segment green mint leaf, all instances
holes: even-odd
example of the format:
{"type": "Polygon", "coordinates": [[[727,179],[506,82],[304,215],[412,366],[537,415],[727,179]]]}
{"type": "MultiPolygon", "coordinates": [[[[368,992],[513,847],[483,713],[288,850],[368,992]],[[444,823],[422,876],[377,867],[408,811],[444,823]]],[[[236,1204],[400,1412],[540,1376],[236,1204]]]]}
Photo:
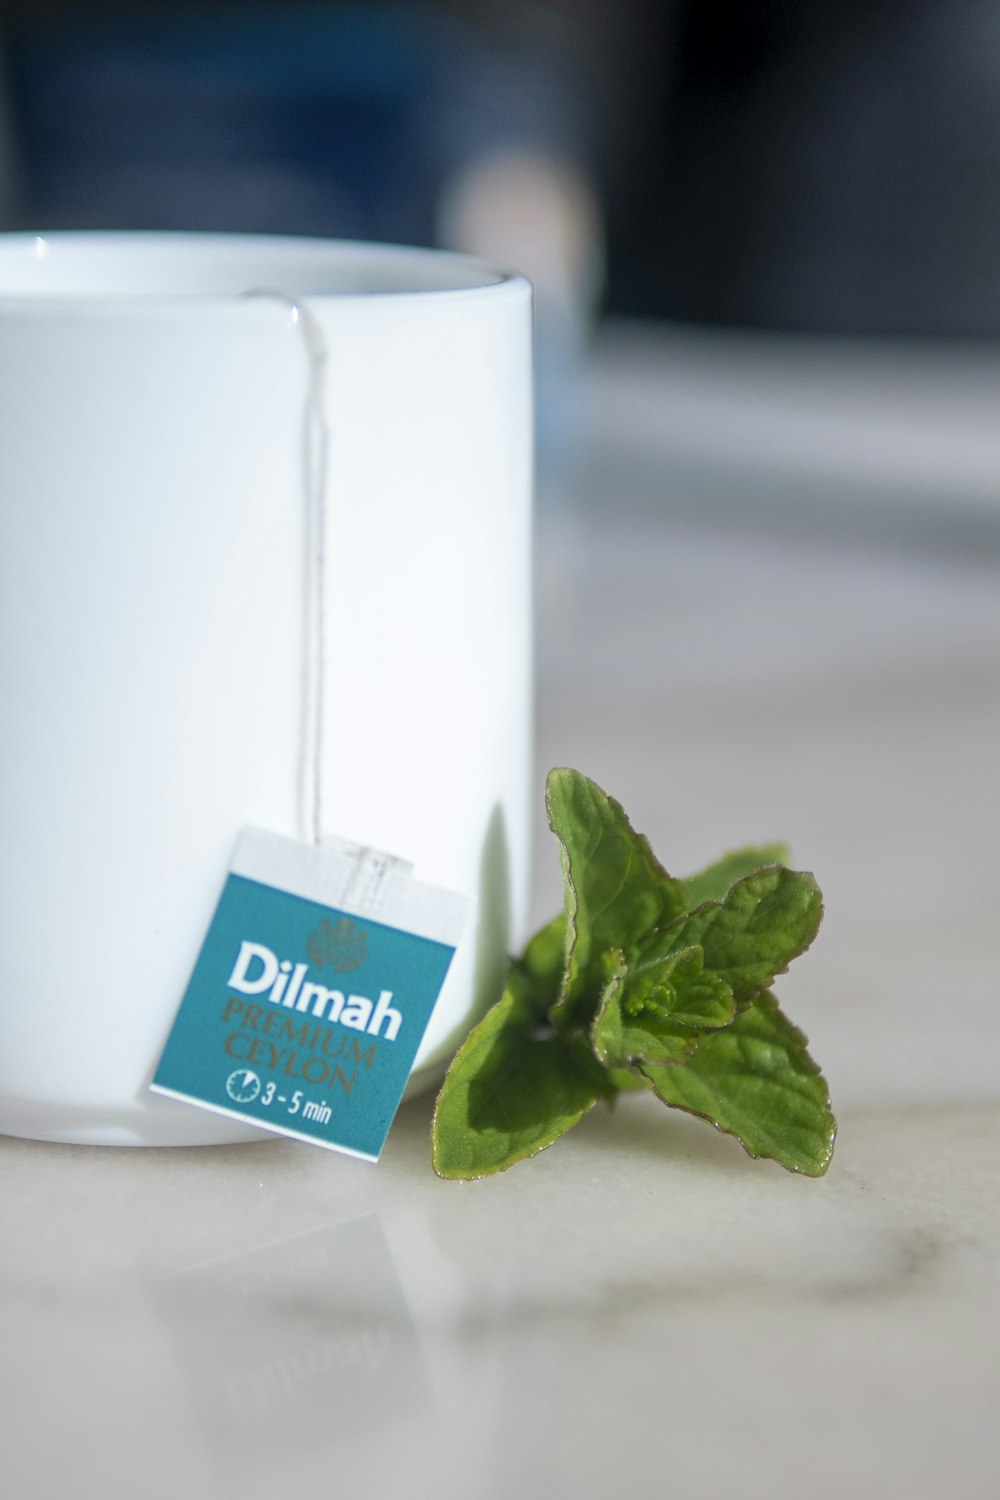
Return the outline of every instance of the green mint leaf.
{"type": "Polygon", "coordinates": [[[624,953],[620,950],[610,950],[605,956],[606,979],[590,1032],[591,1045],[598,1061],[607,1069],[627,1069],[637,1056],[657,1062],[677,1060],[690,1054],[697,1044],[697,1037],[688,1032],[680,1036],[670,1027],[669,1021],[658,1014],[639,1018],[634,1023],[625,1014],[623,1003],[628,970],[624,953]],[[647,1018],[650,1024],[646,1027],[642,1024],[647,1018]]]}
{"type": "Polygon", "coordinates": [[[620,995],[609,990],[603,997],[591,1030],[591,1041],[594,1054],[604,1068],[614,1071],[627,1069],[637,1062],[664,1064],[680,1062],[691,1055],[698,1045],[698,1035],[687,1028],[673,1025],[669,1019],[646,1014],[633,1018],[624,1014],[620,995]]]}
{"type": "Polygon", "coordinates": [[[601,956],[612,948],[628,953],[653,930],[665,926],[686,910],[687,896],[682,883],[672,878],[657,861],[647,840],[633,830],[621,806],[592,781],[571,769],[555,769],[548,774],[546,799],[549,823],[559,842],[564,874],[569,942],[561,995],[551,1014],[559,1026],[591,1023],[603,987],[601,956]]]}
{"type": "Polygon", "coordinates": [[[822,899],[812,875],[777,866],[760,870],[735,882],[721,901],[703,904],[645,942],[632,967],[637,974],[657,965],[677,949],[700,945],[704,953],[704,966],[731,987],[738,1009],[745,1006],[777,976],[785,972],[792,960],[806,949],[815,937],[822,915],[822,899]]]}
{"type": "Polygon", "coordinates": [[[434,1167],[440,1176],[461,1179],[491,1175],[545,1148],[582,1118],[601,1097],[612,1103],[620,1093],[651,1087],[664,1103],[702,1117],[739,1139],[751,1155],[771,1157],[792,1170],[819,1177],[830,1162],[836,1128],[824,1080],[806,1051],[806,1039],[782,1014],[768,988],[815,936],[822,914],[822,899],[812,876],[784,868],[782,845],[738,849],[681,884],[657,862],[647,840],[633,830],[621,806],[587,778],[570,769],[551,771],[546,796],[549,823],[559,841],[565,888],[565,911],[538,931],[510,969],[504,995],[467,1039],[448,1071],[437,1102],[432,1130],[434,1167]]]}
{"type": "Polygon", "coordinates": [[[467,1179],[488,1176],[542,1150],[577,1123],[599,1098],[615,1091],[581,1037],[564,1038],[548,1027],[540,1030],[537,1010],[521,976],[513,970],[505,993],[469,1036],[450,1066],[437,1100],[432,1127],[432,1160],[435,1171],[444,1178],[467,1179]]]}
{"type": "Polygon", "coordinates": [[[616,1101],[617,1093],[638,1092],[651,1089],[650,1080],[636,1068],[631,1067],[621,1069],[609,1068],[605,1069],[605,1074],[615,1090],[615,1095],[609,1096],[608,1103],[612,1106],[616,1101]]]}
{"type": "Polygon", "coordinates": [[[539,1016],[546,1015],[559,998],[565,965],[566,929],[566,916],[562,911],[534,935],[526,946],[520,959],[514,962],[524,981],[524,993],[530,996],[539,1016]]]}
{"type": "Polygon", "coordinates": [[[690,1056],[698,1044],[700,1030],[729,1025],[736,1011],[730,986],[704,969],[701,949],[690,948],[674,954],[636,978],[631,976],[619,951],[590,1033],[595,1056],[606,1068],[621,1069],[640,1061],[655,1063],[679,1062],[690,1056]]]}
{"type": "Polygon", "coordinates": [[[641,1070],[662,1102],[704,1118],[724,1132],[735,1136],[751,1156],[771,1158],[790,1170],[813,1176],[823,1176],[832,1157],[836,1128],[825,1081],[808,1053],[806,1037],[783,1016],[773,995],[765,992],[727,1028],[704,1035],[692,1057],[682,1064],[660,1066],[641,1064],[641,1070]]]}
{"type": "Polygon", "coordinates": [[[732,990],[727,981],[705,968],[704,951],[699,945],[675,950],[659,963],[646,963],[627,977],[624,989],[624,1010],[631,1015],[647,1012],[669,1015],[672,1022],[698,1031],[726,1026],[733,1020],[736,1009],[732,990]]]}
{"type": "Polygon", "coordinates": [[[789,856],[788,848],[780,843],[765,846],[741,848],[728,854],[698,874],[684,880],[690,910],[707,901],[721,901],[736,881],[766,866],[787,864],[789,856]]]}

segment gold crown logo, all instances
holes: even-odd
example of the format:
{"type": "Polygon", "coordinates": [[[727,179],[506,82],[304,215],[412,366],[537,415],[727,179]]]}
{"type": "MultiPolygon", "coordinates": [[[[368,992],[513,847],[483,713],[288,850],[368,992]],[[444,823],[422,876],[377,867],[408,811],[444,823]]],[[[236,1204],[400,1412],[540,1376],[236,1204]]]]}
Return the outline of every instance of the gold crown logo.
{"type": "Polygon", "coordinates": [[[367,956],[367,932],[348,917],[341,917],[334,921],[324,918],[306,940],[306,952],[311,963],[317,967],[332,967],[337,974],[351,972],[362,966],[367,956]]]}

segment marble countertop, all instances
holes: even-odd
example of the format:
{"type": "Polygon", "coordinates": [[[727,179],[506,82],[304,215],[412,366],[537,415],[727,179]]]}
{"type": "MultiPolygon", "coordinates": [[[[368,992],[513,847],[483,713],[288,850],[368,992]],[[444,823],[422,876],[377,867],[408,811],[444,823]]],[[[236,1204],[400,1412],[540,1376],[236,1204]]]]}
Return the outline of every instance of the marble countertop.
{"type": "MultiPolygon", "coordinates": [[[[340,1490],[432,1497],[675,1495],[685,1500],[994,1497],[1000,1485],[1000,1054],[997,765],[1000,742],[1000,467],[995,375],[979,354],[874,359],[901,461],[871,415],[872,357],[780,342],[617,330],[598,347],[592,460],[575,495],[543,506],[539,554],[539,766],[577,764],[620,798],[669,866],[684,874],[737,843],[784,838],[824,887],[828,915],[819,941],[779,989],[829,1076],[842,1129],[830,1175],[815,1183],[746,1157],[735,1142],[644,1097],[600,1110],[538,1159],[484,1184],[442,1184],[429,1171],[427,1099],[405,1105],[377,1169],[285,1140],[218,1149],[139,1152],[0,1141],[0,1394],[3,1494],[11,1500],[73,1496],[295,1499],[340,1490]],[[741,471],[730,420],[740,379],[756,401],[752,458],[741,471]],[[785,407],[810,405],[827,424],[814,476],[800,425],[789,439],[785,407]],[[719,443],[691,439],[716,413],[719,443]],[[915,479],[907,431],[926,456],[915,479]],[[637,400],[647,403],[648,432],[633,423],[637,400]]],[[[558,865],[539,817],[537,908],[541,918],[558,903],[558,865]]]]}

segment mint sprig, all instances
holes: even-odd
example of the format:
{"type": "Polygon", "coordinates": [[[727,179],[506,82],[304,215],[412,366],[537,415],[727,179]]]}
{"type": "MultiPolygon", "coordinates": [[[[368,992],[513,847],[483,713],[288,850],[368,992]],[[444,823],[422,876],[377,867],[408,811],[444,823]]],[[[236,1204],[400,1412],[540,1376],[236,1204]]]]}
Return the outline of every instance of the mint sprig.
{"type": "Polygon", "coordinates": [[[812,875],[787,869],[783,845],[741,849],[683,882],[671,876],[656,859],[647,839],[633,831],[621,805],[577,771],[556,768],[547,777],[548,821],[560,844],[566,909],[535,935],[510,969],[504,994],[471,1033],[448,1070],[438,1098],[432,1128],[433,1165],[440,1176],[456,1179],[483,1178],[538,1153],[574,1126],[597,1102],[634,1089],[650,1089],[664,1104],[697,1115],[737,1138],[751,1156],[772,1158],[790,1170],[819,1177],[831,1160],[836,1129],[825,1081],[807,1051],[806,1038],[783,1016],[770,986],[813,941],[822,915],[822,899],[812,875]]]}

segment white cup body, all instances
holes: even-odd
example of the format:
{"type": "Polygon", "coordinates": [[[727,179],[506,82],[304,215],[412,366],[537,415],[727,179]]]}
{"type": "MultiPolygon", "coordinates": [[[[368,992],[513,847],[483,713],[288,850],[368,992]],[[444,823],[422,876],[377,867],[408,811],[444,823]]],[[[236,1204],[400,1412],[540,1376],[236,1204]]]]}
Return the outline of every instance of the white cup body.
{"type": "Polygon", "coordinates": [[[432,1081],[501,980],[505,956],[521,932],[527,896],[530,748],[530,291],[524,280],[436,252],[255,237],[61,235],[0,237],[0,890],[4,975],[0,1012],[0,1132],[50,1139],[130,1144],[197,1144],[250,1137],[237,1123],[148,1094],[147,1085],[216,903],[237,832],[247,824],[298,837],[307,564],[303,434],[311,376],[305,341],[289,302],[240,294],[264,288],[302,302],[328,351],[324,403],[329,445],[325,506],[322,807],[325,831],[411,859],[418,877],[478,897],[475,927],[459,951],[416,1061],[411,1088],[432,1081]]]}

